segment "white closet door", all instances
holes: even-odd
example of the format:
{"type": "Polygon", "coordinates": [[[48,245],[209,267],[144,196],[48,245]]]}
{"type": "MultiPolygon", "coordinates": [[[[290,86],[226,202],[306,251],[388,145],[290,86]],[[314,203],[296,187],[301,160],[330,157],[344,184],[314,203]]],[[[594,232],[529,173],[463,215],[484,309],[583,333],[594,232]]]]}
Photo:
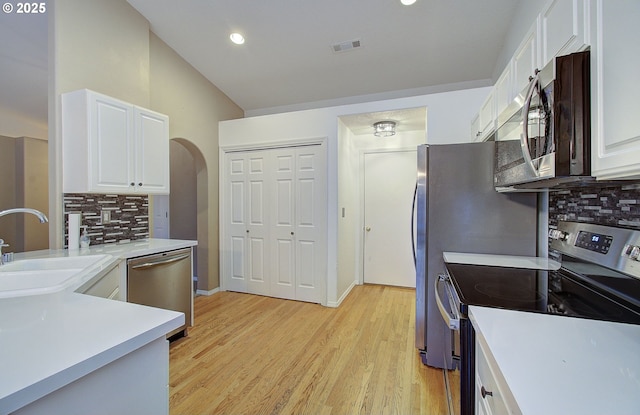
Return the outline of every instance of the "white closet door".
{"type": "Polygon", "coordinates": [[[246,232],[247,236],[248,274],[247,288],[249,293],[269,295],[270,291],[268,273],[269,269],[268,236],[268,204],[266,198],[271,197],[268,188],[269,175],[267,173],[268,169],[272,169],[269,156],[267,151],[256,151],[248,153],[248,180],[247,221],[246,232]]]}
{"type": "Polygon", "coordinates": [[[274,186],[271,204],[272,211],[271,244],[272,271],[271,276],[271,295],[279,298],[296,299],[295,280],[296,251],[295,242],[295,175],[296,171],[295,164],[295,152],[290,148],[273,150],[274,170],[273,182],[274,186]]]}
{"type": "Polygon", "coordinates": [[[241,153],[228,153],[226,159],[227,161],[225,165],[227,175],[226,196],[225,222],[227,235],[223,238],[223,254],[224,258],[223,273],[225,277],[226,289],[232,291],[247,292],[247,239],[246,209],[247,199],[247,169],[248,161],[246,155],[241,153]]]}
{"type": "Polygon", "coordinates": [[[326,169],[325,154],[323,146],[317,145],[297,148],[296,153],[296,169],[295,200],[296,212],[295,219],[296,273],[296,299],[309,302],[320,302],[323,295],[323,282],[326,278],[326,222],[327,210],[326,169]]]}
{"type": "Polygon", "coordinates": [[[326,276],[326,157],[324,147],[320,145],[229,153],[225,156],[226,164],[224,222],[222,229],[222,276],[227,290],[251,293],[312,302],[321,302],[324,297],[324,280],[326,276]]]}

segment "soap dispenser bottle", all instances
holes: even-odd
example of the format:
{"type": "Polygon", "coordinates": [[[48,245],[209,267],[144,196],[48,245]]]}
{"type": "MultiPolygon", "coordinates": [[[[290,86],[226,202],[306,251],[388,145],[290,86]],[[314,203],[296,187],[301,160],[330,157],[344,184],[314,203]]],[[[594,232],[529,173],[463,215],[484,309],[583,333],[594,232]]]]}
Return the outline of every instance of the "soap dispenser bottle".
{"type": "Polygon", "coordinates": [[[90,244],[90,240],[89,236],[87,232],[87,226],[83,226],[83,230],[82,234],[80,238],[80,247],[83,248],[88,248],[90,244]]]}

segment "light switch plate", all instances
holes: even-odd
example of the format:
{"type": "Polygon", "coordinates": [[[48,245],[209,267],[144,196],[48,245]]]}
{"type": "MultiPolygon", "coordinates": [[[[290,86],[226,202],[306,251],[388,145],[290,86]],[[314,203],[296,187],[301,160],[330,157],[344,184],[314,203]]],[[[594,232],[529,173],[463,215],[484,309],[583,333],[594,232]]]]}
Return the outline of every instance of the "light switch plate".
{"type": "Polygon", "coordinates": [[[109,210],[102,210],[101,213],[101,220],[102,224],[109,224],[111,221],[111,211],[109,210]]]}

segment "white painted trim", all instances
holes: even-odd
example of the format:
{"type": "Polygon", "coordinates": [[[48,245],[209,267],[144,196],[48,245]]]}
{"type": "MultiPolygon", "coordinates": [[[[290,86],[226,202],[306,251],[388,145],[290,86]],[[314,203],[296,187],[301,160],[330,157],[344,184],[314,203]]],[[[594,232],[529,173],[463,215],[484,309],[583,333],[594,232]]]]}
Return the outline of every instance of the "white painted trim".
{"type": "Polygon", "coordinates": [[[353,288],[357,285],[361,285],[363,284],[358,284],[354,279],[351,284],[345,291],[341,297],[336,301],[338,302],[327,302],[327,307],[336,308],[344,301],[353,288]]]}
{"type": "Polygon", "coordinates": [[[250,144],[220,146],[219,149],[221,150],[220,154],[225,153],[242,151],[261,150],[286,147],[296,147],[308,145],[321,145],[327,142],[328,137],[311,137],[309,138],[304,138],[292,140],[280,140],[265,142],[250,144]]]}
{"type": "Polygon", "coordinates": [[[221,291],[220,288],[215,288],[211,290],[197,290],[196,293],[198,295],[210,296],[221,291]]]}

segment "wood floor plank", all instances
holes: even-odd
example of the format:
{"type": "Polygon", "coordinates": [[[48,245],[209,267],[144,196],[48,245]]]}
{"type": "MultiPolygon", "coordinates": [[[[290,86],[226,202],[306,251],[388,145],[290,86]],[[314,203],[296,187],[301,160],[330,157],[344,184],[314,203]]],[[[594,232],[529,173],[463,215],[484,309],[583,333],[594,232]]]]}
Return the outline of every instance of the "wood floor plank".
{"type": "Polygon", "coordinates": [[[448,414],[448,408],[443,371],[422,365],[414,345],[415,305],[415,290],[395,287],[366,285],[355,287],[339,308],[329,308],[314,304],[229,292],[223,292],[195,299],[195,324],[188,337],[172,342],[170,349],[170,411],[171,415],[216,414],[448,414]]]}

